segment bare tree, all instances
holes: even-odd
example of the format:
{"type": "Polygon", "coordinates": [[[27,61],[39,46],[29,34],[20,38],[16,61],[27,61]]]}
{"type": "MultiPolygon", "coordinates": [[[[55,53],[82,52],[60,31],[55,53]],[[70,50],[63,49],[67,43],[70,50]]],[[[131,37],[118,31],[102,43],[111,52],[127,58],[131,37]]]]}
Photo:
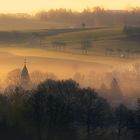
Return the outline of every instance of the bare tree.
{"type": "Polygon", "coordinates": [[[13,70],[8,73],[5,81],[7,85],[16,85],[16,86],[20,85],[21,81],[21,70],[19,69],[15,69],[13,70]]]}
{"type": "Polygon", "coordinates": [[[90,49],[92,46],[92,41],[90,40],[82,40],[81,43],[81,49],[83,54],[88,54],[89,47],[90,49]]]}
{"type": "Polygon", "coordinates": [[[113,55],[114,51],[112,48],[107,48],[106,51],[106,55],[110,55],[109,56],[113,55]]]}
{"type": "Polygon", "coordinates": [[[53,48],[55,48],[57,50],[64,50],[64,49],[67,44],[65,42],[61,41],[53,41],[52,44],[53,48]]]}
{"type": "Polygon", "coordinates": [[[30,75],[32,83],[35,85],[37,85],[41,82],[46,80],[48,78],[48,74],[46,73],[45,73],[38,71],[33,71],[30,75]]]}

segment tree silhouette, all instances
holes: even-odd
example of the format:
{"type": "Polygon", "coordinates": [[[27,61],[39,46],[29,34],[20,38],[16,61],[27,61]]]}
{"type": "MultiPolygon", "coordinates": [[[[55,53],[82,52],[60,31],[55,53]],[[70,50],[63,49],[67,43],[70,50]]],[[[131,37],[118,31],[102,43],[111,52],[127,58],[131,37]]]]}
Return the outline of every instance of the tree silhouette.
{"type": "Polygon", "coordinates": [[[117,139],[120,140],[121,138],[125,133],[126,130],[127,132],[129,121],[129,111],[126,106],[125,106],[122,104],[120,104],[115,110],[115,121],[117,132],[117,139]]]}
{"type": "Polygon", "coordinates": [[[88,137],[90,136],[91,130],[95,130],[97,127],[101,127],[102,126],[103,128],[103,123],[105,120],[105,111],[107,111],[109,107],[107,102],[106,101],[106,100],[101,99],[103,98],[98,97],[97,93],[93,90],[89,88],[85,89],[83,89],[78,92],[80,92],[79,99],[79,103],[78,114],[80,114],[80,116],[78,116],[78,119],[81,124],[86,126],[86,130],[87,130],[88,137]]]}
{"type": "Polygon", "coordinates": [[[92,41],[90,40],[82,40],[81,43],[81,49],[83,54],[88,54],[89,47],[90,49],[92,46],[92,41]]]}

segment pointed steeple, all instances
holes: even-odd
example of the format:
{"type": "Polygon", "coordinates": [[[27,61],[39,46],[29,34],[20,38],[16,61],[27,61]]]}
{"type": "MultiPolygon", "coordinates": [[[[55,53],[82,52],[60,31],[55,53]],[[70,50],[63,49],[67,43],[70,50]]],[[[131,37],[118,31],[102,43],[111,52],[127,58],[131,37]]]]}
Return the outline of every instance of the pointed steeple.
{"type": "Polygon", "coordinates": [[[24,66],[21,72],[21,85],[25,88],[29,87],[30,79],[29,73],[26,65],[27,62],[25,57],[24,62],[24,66]]]}
{"type": "Polygon", "coordinates": [[[25,67],[27,62],[27,61],[25,57],[24,62],[25,67]]]}
{"type": "Polygon", "coordinates": [[[21,73],[21,78],[25,80],[29,80],[30,79],[29,76],[28,70],[26,64],[27,62],[25,57],[24,62],[24,66],[21,73]]]}

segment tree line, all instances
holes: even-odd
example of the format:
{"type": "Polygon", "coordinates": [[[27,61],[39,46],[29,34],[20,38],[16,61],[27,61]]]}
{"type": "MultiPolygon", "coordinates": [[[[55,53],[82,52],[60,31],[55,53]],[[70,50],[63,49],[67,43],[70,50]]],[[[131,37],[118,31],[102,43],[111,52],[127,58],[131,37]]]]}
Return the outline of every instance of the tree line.
{"type": "Polygon", "coordinates": [[[22,87],[10,88],[0,95],[0,137],[6,140],[10,139],[33,140],[66,140],[64,139],[72,140],[70,139],[79,140],[89,140],[93,139],[100,140],[110,140],[114,139],[118,140],[122,140],[125,138],[129,140],[138,140],[140,137],[139,130],[140,132],[140,100],[138,100],[138,106],[135,110],[131,110],[122,104],[115,107],[111,107],[109,103],[103,98],[99,96],[94,89],[88,88],[81,88],[78,83],[72,80],[53,80],[49,79],[39,84],[35,89],[29,90],[24,90],[22,87]]]}
{"type": "Polygon", "coordinates": [[[62,8],[58,9],[52,9],[48,11],[44,11],[38,12],[34,17],[44,21],[52,22],[63,23],[67,24],[72,27],[82,27],[84,28],[88,26],[93,26],[98,27],[96,26],[101,26],[106,27],[104,26],[111,27],[109,26],[127,25],[125,24],[132,25],[139,25],[140,23],[139,17],[140,15],[140,8],[138,7],[131,8],[126,10],[110,10],[99,7],[92,7],[94,8],[89,8],[85,9],[81,12],[73,11],[70,9],[69,10],[67,9],[62,8]]]}
{"type": "MultiPolygon", "coordinates": [[[[38,12],[37,13],[33,15],[27,14],[2,14],[1,12],[0,17],[0,21],[3,22],[4,20],[5,24],[7,21],[15,25],[17,24],[19,27],[18,21],[21,25],[22,22],[26,23],[26,27],[27,26],[33,26],[33,24],[30,24],[30,25],[26,22],[30,22],[31,23],[35,21],[35,22],[42,21],[48,23],[57,23],[57,26],[55,27],[80,27],[85,28],[90,26],[94,27],[101,26],[105,27],[125,25],[139,25],[140,23],[139,17],[140,15],[140,8],[138,7],[134,7],[124,10],[113,10],[105,9],[101,7],[95,7],[91,8],[87,8],[80,12],[71,10],[72,9],[59,8],[61,9],[52,9],[44,11],[38,12]]],[[[35,27],[39,29],[41,27],[38,23],[38,25],[34,26],[35,27]]],[[[25,27],[22,23],[22,27],[20,24],[20,27],[25,28],[25,27]]],[[[43,24],[42,23],[42,27],[48,27],[43,24]]],[[[6,27],[5,25],[4,28],[6,27]]]]}

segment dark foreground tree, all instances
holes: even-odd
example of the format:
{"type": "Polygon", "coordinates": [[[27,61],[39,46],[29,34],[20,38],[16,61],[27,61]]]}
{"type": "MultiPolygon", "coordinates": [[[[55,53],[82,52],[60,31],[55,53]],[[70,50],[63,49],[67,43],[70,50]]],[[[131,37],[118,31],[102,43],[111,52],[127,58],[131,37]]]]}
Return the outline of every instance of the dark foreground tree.
{"type": "Polygon", "coordinates": [[[93,133],[97,128],[103,128],[107,126],[106,120],[108,117],[110,109],[109,105],[106,101],[106,100],[98,96],[96,92],[92,89],[89,88],[85,89],[81,89],[79,92],[78,104],[77,119],[80,124],[81,125],[85,127],[87,132],[89,138],[92,130],[93,133]]]}
{"type": "Polygon", "coordinates": [[[71,80],[46,80],[38,85],[36,89],[28,91],[26,91],[20,87],[11,90],[7,90],[5,95],[0,94],[0,135],[1,139],[7,140],[11,139],[18,140],[66,140],[93,140],[91,139],[100,140],[111,140],[113,139],[122,140],[126,139],[131,140],[140,140],[140,101],[138,101],[138,110],[129,110],[126,106],[122,105],[115,108],[111,108],[107,101],[103,98],[98,95],[93,89],[89,88],[81,88],[75,81],[71,80]],[[132,139],[131,136],[135,136],[132,139]]]}
{"type": "Polygon", "coordinates": [[[75,103],[74,96],[75,93],[78,88],[78,84],[71,80],[64,81],[60,81],[48,80],[39,85],[37,89],[38,90],[35,90],[29,100],[30,101],[29,103],[31,107],[30,113],[31,119],[33,122],[36,129],[36,134],[38,134],[38,140],[42,140],[45,137],[47,137],[47,139],[55,139],[56,132],[61,132],[61,133],[65,130],[70,130],[70,127],[74,120],[74,101],[75,103]],[[54,133],[55,135],[52,134],[54,133]]]}
{"type": "Polygon", "coordinates": [[[124,136],[126,136],[130,126],[130,121],[132,121],[131,115],[132,115],[130,110],[128,110],[126,106],[122,104],[121,104],[117,107],[116,108],[114,114],[115,127],[117,131],[117,140],[125,139],[124,138],[124,136]]]}
{"type": "Polygon", "coordinates": [[[128,122],[130,123],[129,128],[131,131],[133,135],[133,139],[135,140],[139,140],[140,138],[140,99],[138,99],[138,107],[136,111],[133,111],[133,114],[131,116],[131,120],[128,122]]]}

